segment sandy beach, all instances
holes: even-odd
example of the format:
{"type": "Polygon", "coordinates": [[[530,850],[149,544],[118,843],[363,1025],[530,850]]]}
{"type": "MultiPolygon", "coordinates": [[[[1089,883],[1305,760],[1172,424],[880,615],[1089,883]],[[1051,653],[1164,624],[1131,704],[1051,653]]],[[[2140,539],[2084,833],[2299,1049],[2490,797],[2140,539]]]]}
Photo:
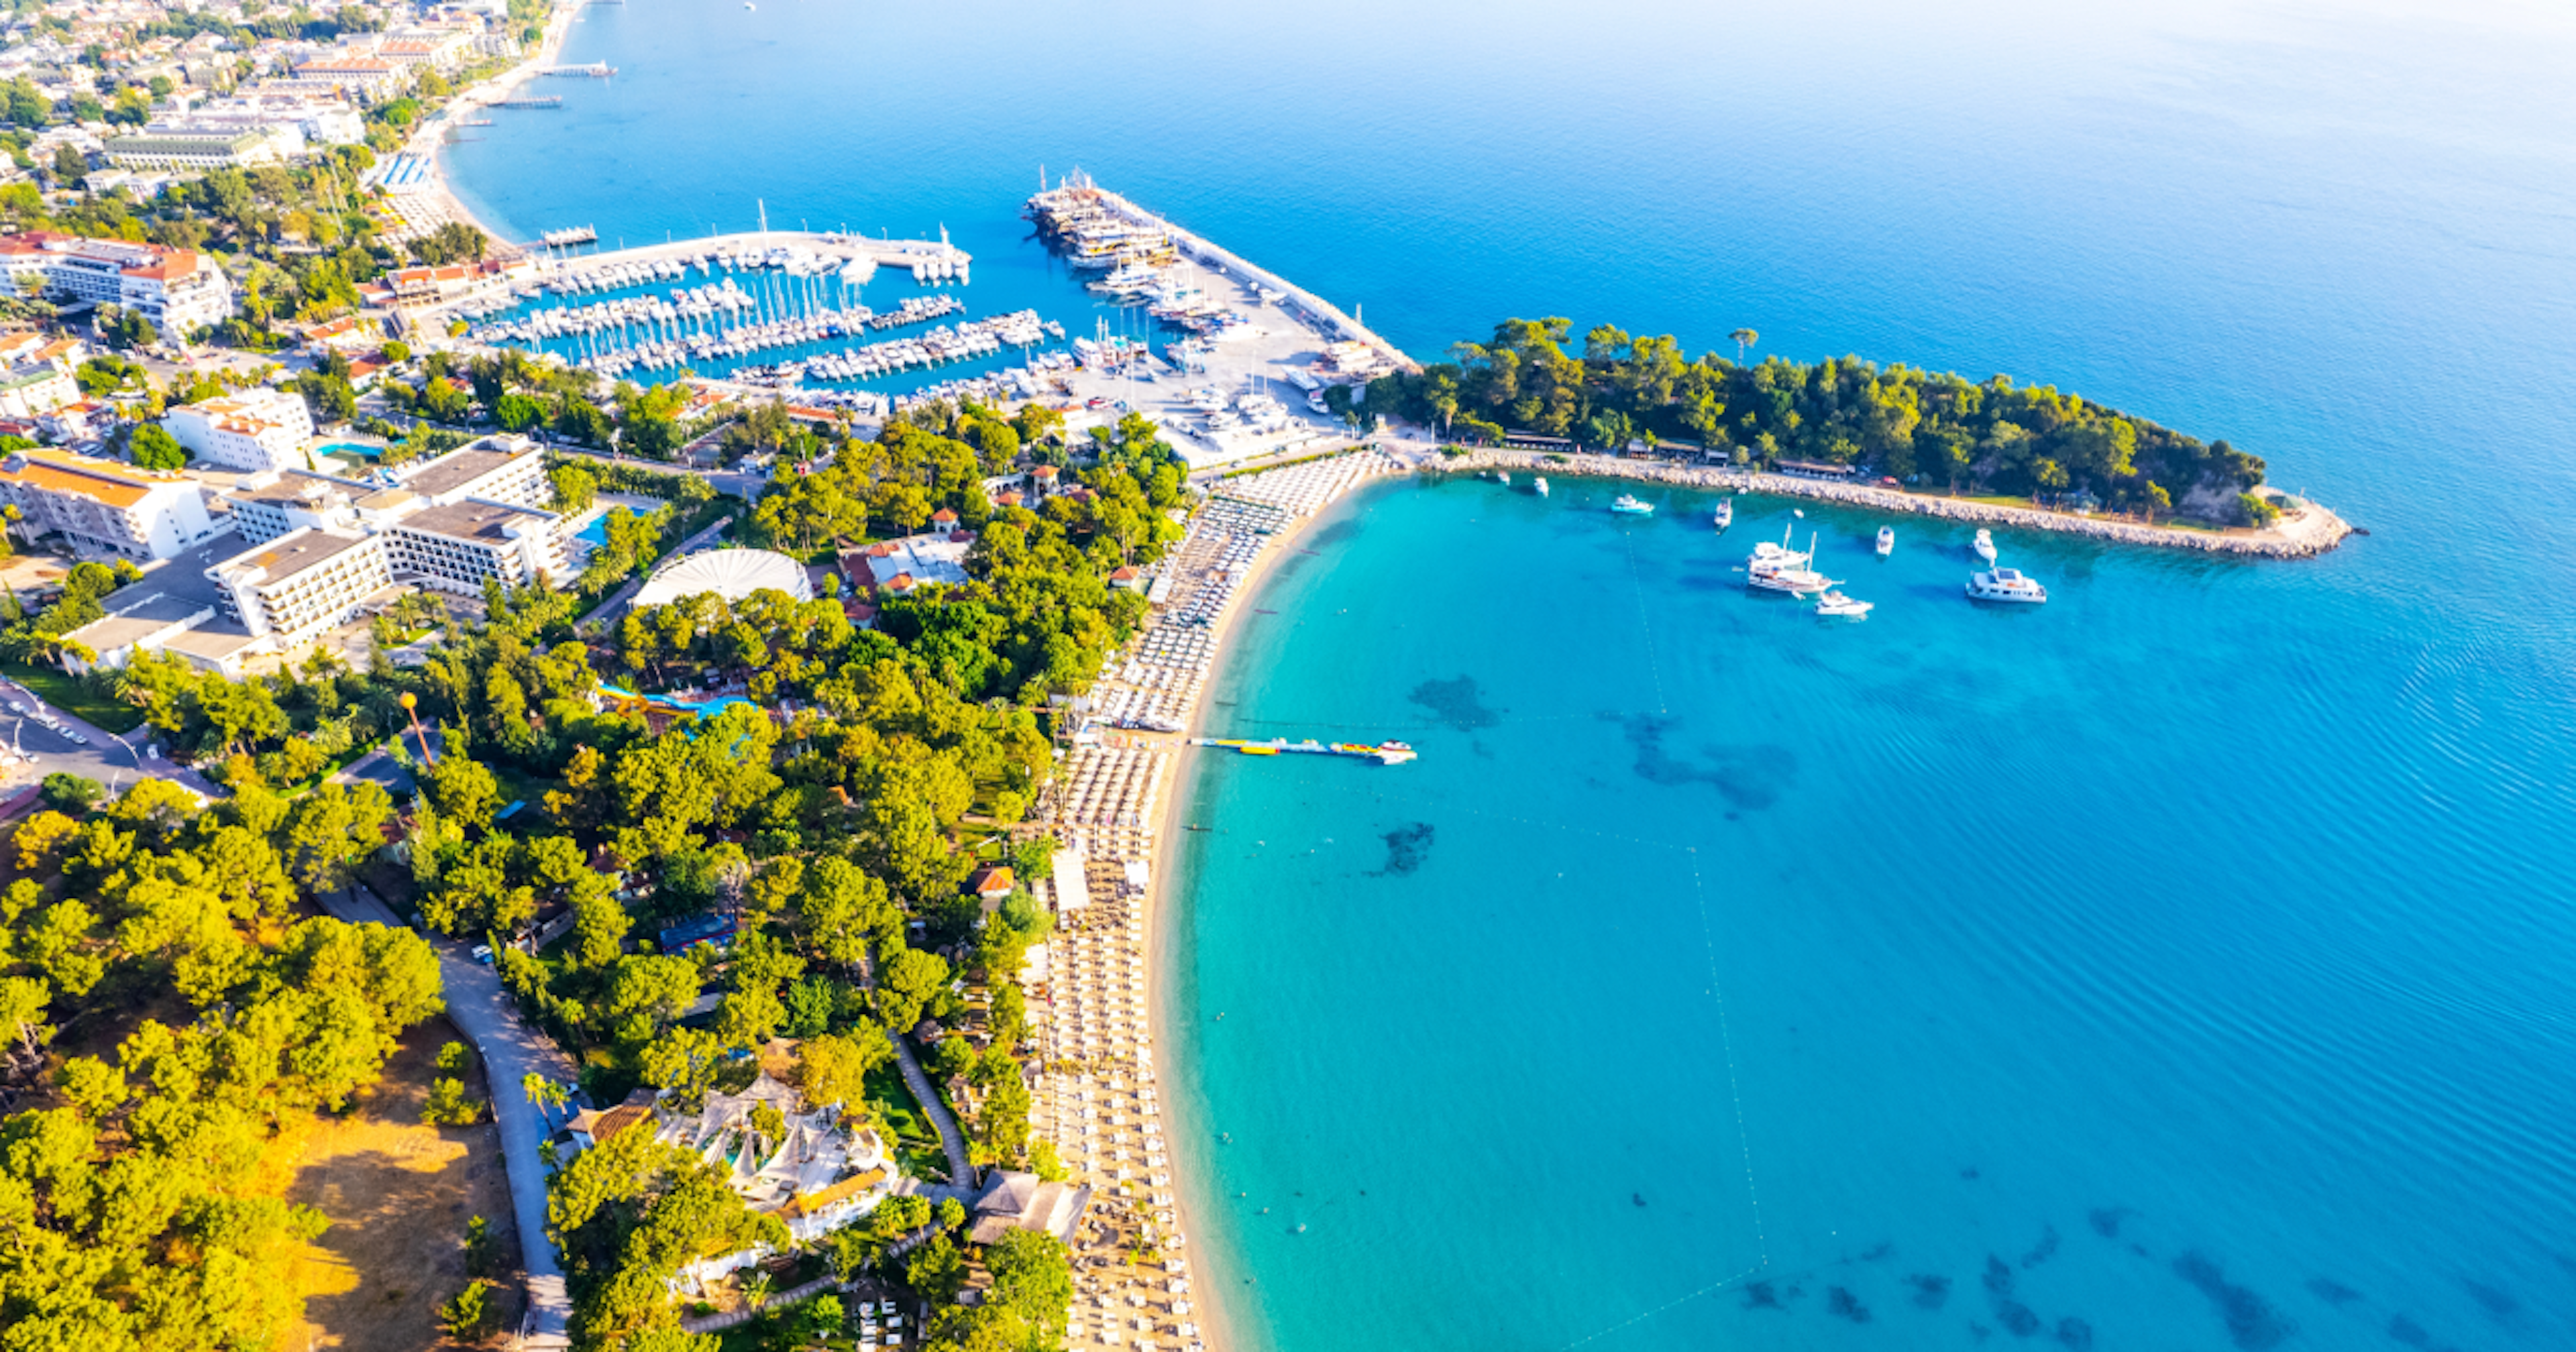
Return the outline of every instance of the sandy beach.
{"type": "Polygon", "coordinates": [[[425,234],[443,220],[472,224],[493,240],[496,254],[506,257],[523,252],[518,244],[468,207],[449,185],[441,152],[444,139],[454,122],[512,93],[536,77],[541,68],[554,63],[582,9],[577,5],[557,9],[549,20],[540,42],[515,64],[489,78],[457,91],[440,115],[423,122],[403,149],[429,166],[425,183],[409,192],[387,195],[389,205],[405,221],[405,234],[425,234]]]}
{"type": "Polygon", "coordinates": [[[1087,906],[1061,915],[1040,1034],[1052,1071],[1033,1127],[1058,1148],[1075,1175],[1094,1186],[1096,1225],[1079,1248],[1074,1348],[1192,1351],[1243,1345],[1208,1298],[1211,1281],[1234,1287],[1204,1236],[1195,1247],[1180,1164],[1187,1150],[1203,1148],[1204,1124],[1188,1124],[1188,1148],[1164,1135],[1164,1087],[1187,1079],[1167,1034],[1173,1026],[1168,964],[1179,962],[1175,843],[1189,823],[1184,785],[1198,765],[1188,741],[1204,728],[1206,684],[1231,648],[1247,604],[1323,508],[1366,482],[1409,468],[1392,456],[1361,450],[1222,481],[1192,520],[1187,536],[1148,575],[1169,584],[1152,620],[1110,662],[1092,692],[1094,727],[1063,760],[1046,804],[1049,822],[1069,851],[1086,860],[1093,894],[1087,906]],[[1187,732],[1154,733],[1114,727],[1119,719],[1167,720],[1187,732]],[[1125,1246],[1150,1231],[1160,1257],[1131,1263],[1125,1246]],[[1137,862],[1147,871],[1142,892],[1121,885],[1137,862]]]}

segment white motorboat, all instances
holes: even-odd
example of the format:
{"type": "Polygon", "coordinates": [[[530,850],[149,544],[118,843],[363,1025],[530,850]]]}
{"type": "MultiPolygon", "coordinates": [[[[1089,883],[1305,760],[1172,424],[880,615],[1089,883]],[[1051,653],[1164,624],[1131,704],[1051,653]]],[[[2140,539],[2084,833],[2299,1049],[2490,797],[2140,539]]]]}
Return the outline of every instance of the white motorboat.
{"type": "Polygon", "coordinates": [[[1654,505],[1627,494],[1622,494],[1615,500],[1610,509],[1615,514],[1640,515],[1651,515],[1655,509],[1654,505]]]}
{"type": "Polygon", "coordinates": [[[1966,585],[1966,594],[1970,599],[1998,602],[2038,604],[2047,601],[2047,592],[2041,584],[2011,568],[1996,567],[1988,571],[1973,573],[1966,585]]]}
{"type": "Polygon", "coordinates": [[[1510,486],[1511,480],[1509,474],[1503,471],[1497,471],[1495,475],[1496,481],[1500,484],[1506,487],[1510,486]]]}
{"type": "Polygon", "coordinates": [[[1976,531],[1971,547],[1972,551],[1989,564],[1993,564],[1997,558],[1997,551],[1989,529],[1980,528],[1976,531]]]}
{"type": "Polygon", "coordinates": [[[1859,618],[1865,617],[1873,607],[1873,603],[1853,599],[1836,590],[1826,591],[1818,600],[1814,611],[1820,616],[1859,618]]]}
{"type": "Polygon", "coordinates": [[[1535,476],[1533,482],[1534,491],[1540,496],[1545,497],[1549,495],[1548,481],[1542,476],[1535,476]]]}
{"type": "Polygon", "coordinates": [[[1730,527],[1733,514],[1733,498],[1725,498],[1720,501],[1714,513],[1713,522],[1715,529],[1722,531],[1730,527]]]}
{"type": "Polygon", "coordinates": [[[1892,527],[1882,526],[1877,533],[1876,544],[1876,553],[1881,557],[1886,557],[1892,554],[1895,541],[1895,536],[1892,527]]]}

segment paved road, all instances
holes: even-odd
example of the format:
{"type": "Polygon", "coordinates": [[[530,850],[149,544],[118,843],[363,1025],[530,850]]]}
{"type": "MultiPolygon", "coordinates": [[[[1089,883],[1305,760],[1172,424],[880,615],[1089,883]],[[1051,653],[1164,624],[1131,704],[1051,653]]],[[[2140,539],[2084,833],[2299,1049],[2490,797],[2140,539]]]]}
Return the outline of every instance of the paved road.
{"type": "Polygon", "coordinates": [[[0,746],[14,747],[38,759],[23,771],[37,781],[49,773],[68,772],[121,788],[145,777],[169,779],[210,800],[227,796],[203,776],[161,756],[145,754],[157,733],[147,724],[120,738],[44,701],[32,691],[14,681],[0,681],[0,746]],[[77,734],[86,742],[74,742],[66,733],[77,734]],[[9,708],[10,703],[22,707],[24,712],[9,708]],[[38,719],[51,717],[51,726],[38,719]]]}
{"type": "MultiPolygon", "coordinates": [[[[501,1140],[521,1246],[529,1298],[525,1348],[568,1347],[569,1300],[556,1252],[547,1235],[547,1182],[539,1147],[558,1124],[525,1094],[524,1079],[531,1071],[568,1086],[576,1082],[576,1068],[548,1036],[524,1023],[493,969],[474,960],[467,944],[431,938],[439,958],[448,1016],[472,1041],[482,1059],[501,1140]]],[[[361,885],[347,893],[322,897],[326,910],[350,923],[398,924],[387,904],[361,885]]]]}
{"type": "Polygon", "coordinates": [[[951,1184],[971,1187],[977,1178],[958,1126],[915,1057],[908,1043],[900,1036],[889,1033],[901,1071],[912,1093],[939,1132],[950,1166],[951,1184]]]}

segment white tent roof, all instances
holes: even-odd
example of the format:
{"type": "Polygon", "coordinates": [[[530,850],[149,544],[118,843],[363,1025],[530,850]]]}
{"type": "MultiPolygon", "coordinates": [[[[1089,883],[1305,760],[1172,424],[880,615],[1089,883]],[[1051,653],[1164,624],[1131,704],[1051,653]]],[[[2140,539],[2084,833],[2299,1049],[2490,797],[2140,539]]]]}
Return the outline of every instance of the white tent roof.
{"type": "Polygon", "coordinates": [[[805,566],[782,554],[756,549],[721,549],[681,557],[660,567],[637,594],[632,605],[638,609],[668,604],[690,595],[712,592],[728,602],[738,601],[762,589],[778,590],[801,602],[815,597],[805,566]]]}

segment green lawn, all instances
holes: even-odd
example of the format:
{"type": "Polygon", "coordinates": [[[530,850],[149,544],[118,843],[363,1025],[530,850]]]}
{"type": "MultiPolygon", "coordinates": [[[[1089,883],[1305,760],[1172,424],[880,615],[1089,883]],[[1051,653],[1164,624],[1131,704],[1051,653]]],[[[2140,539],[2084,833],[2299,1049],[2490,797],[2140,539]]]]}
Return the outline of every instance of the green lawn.
{"type": "Polygon", "coordinates": [[[55,668],[10,662],[0,665],[0,671],[39,695],[45,702],[77,716],[107,731],[121,735],[141,725],[145,720],[141,710],[94,693],[82,680],[55,668]]]}
{"type": "Polygon", "coordinates": [[[949,1166],[935,1126],[931,1123],[904,1082],[899,1066],[890,1060],[870,1070],[864,1082],[870,1106],[892,1134],[898,1164],[906,1174],[919,1178],[945,1177],[949,1166]]]}

